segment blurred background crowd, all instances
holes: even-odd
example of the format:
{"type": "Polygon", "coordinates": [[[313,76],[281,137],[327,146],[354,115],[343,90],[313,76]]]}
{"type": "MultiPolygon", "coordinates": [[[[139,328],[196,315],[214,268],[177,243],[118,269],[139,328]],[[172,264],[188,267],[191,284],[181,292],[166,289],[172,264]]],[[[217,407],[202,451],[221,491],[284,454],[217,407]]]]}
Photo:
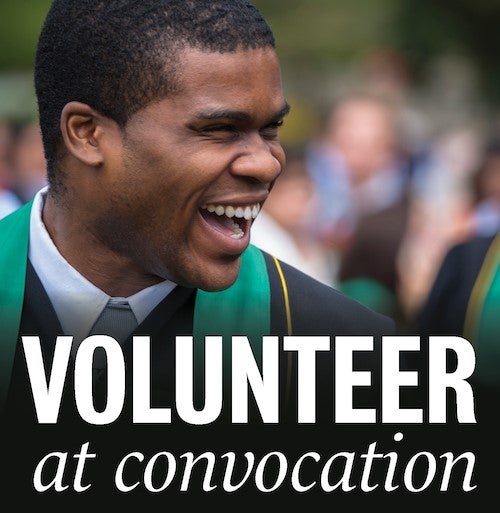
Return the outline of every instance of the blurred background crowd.
{"type": "MultiPolygon", "coordinates": [[[[370,306],[395,318],[403,329],[411,330],[448,248],[474,236],[495,234],[500,226],[500,39],[496,35],[500,21],[500,1],[490,0],[254,0],[274,28],[283,69],[285,91],[292,110],[282,130],[282,142],[288,154],[287,166],[253,228],[252,242],[294,266],[370,306]]],[[[45,184],[45,166],[32,85],[32,65],[37,36],[50,0],[0,1],[0,217],[26,202],[45,184]]]]}

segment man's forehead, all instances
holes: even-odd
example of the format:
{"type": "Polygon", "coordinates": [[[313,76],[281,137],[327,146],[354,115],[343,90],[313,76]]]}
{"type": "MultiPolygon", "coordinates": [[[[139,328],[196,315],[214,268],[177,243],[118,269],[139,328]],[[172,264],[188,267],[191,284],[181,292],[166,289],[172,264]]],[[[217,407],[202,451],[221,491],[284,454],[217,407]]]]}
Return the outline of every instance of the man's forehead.
{"type": "Polygon", "coordinates": [[[269,77],[260,76],[261,79],[271,78],[279,82],[281,87],[281,74],[278,56],[273,47],[267,47],[252,49],[239,49],[229,52],[214,52],[192,47],[185,47],[179,51],[176,71],[182,79],[187,81],[195,79],[211,81],[218,80],[232,81],[236,78],[231,76],[234,72],[249,78],[258,77],[263,71],[273,76],[269,77]]]}
{"type": "Polygon", "coordinates": [[[245,121],[250,117],[254,117],[257,110],[267,117],[281,118],[287,114],[289,107],[283,95],[280,67],[275,50],[269,47],[254,49],[243,49],[232,52],[209,52],[193,48],[183,49],[179,60],[180,72],[178,76],[176,92],[172,95],[172,101],[195,118],[203,119],[229,118],[238,121],[245,121]]]}

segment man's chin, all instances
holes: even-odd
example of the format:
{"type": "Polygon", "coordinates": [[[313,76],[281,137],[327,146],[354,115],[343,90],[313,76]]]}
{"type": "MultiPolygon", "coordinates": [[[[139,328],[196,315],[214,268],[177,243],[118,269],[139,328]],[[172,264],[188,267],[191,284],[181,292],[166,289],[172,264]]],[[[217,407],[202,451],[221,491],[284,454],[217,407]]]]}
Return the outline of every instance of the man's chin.
{"type": "Polygon", "coordinates": [[[215,265],[213,264],[206,266],[206,272],[195,281],[193,285],[195,287],[208,292],[215,292],[227,289],[235,283],[238,277],[241,263],[241,257],[234,258],[234,260],[215,265]]]}

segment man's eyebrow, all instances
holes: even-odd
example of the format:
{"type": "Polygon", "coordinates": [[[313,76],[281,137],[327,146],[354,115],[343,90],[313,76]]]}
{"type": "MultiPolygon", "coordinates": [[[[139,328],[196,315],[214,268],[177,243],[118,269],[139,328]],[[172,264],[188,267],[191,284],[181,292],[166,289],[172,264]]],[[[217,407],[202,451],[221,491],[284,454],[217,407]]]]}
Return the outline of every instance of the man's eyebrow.
{"type": "MultiPolygon", "coordinates": [[[[216,109],[209,109],[199,112],[194,116],[198,119],[208,120],[221,119],[226,119],[245,122],[251,120],[251,116],[247,113],[242,111],[223,109],[216,109]]],[[[290,110],[290,107],[288,103],[285,103],[283,107],[277,112],[270,117],[272,121],[281,119],[287,115],[290,110]]]]}
{"type": "Polygon", "coordinates": [[[228,119],[238,121],[247,121],[251,118],[247,113],[240,111],[231,110],[223,109],[207,109],[209,110],[201,111],[194,116],[198,119],[208,120],[219,119],[228,119]]]}
{"type": "Polygon", "coordinates": [[[286,101],[284,105],[273,117],[273,121],[280,120],[286,116],[290,111],[291,107],[290,106],[286,101]]]}

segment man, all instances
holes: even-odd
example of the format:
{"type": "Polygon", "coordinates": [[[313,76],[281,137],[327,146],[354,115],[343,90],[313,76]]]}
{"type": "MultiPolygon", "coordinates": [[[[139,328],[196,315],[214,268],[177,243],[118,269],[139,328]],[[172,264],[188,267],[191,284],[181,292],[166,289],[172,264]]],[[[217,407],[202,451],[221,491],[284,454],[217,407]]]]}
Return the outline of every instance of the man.
{"type": "Polygon", "coordinates": [[[419,330],[425,334],[451,334],[464,337],[475,346],[477,360],[474,378],[478,385],[494,391],[500,386],[500,380],[498,368],[500,361],[500,354],[498,342],[499,325],[497,311],[499,279],[499,264],[498,266],[500,237],[496,234],[487,236],[475,236],[464,242],[451,247],[445,256],[427,299],[418,315],[417,321],[419,330]]]}
{"type": "MultiPolygon", "coordinates": [[[[282,92],[280,71],[271,30],[255,8],[243,0],[196,1],[156,0],[135,1],[55,0],[42,29],[36,57],[35,80],[49,184],[27,207],[6,220],[2,227],[2,305],[3,395],[7,419],[17,426],[29,427],[21,453],[16,453],[13,483],[22,483],[26,492],[38,461],[51,450],[77,449],[86,440],[97,445],[96,452],[115,444],[117,451],[110,460],[143,442],[158,450],[165,442],[183,447],[181,440],[192,440],[192,430],[134,430],[130,420],[132,396],[132,334],[151,336],[151,403],[154,408],[172,404],[174,345],[176,335],[245,334],[258,344],[263,334],[339,335],[392,333],[393,323],[248,245],[251,225],[283,167],[285,158],[277,133],[289,108],[282,92]],[[107,430],[92,429],[77,415],[72,375],[78,344],[90,334],[110,334],[121,343],[127,366],[126,404],[117,424],[125,429],[100,439],[107,430]],[[57,426],[37,426],[31,378],[26,367],[26,347],[18,340],[22,334],[39,336],[47,380],[57,351],[56,336],[63,334],[74,337],[57,426]]],[[[95,352],[94,405],[97,412],[107,407],[106,359],[95,352]]],[[[282,358],[283,382],[296,371],[288,358],[282,358]]],[[[195,438],[210,447],[210,430],[198,433],[195,438]]],[[[96,482],[88,495],[105,493],[106,484],[96,482]]],[[[51,494],[60,501],[55,484],[41,499],[51,494]]],[[[103,469],[107,461],[100,451],[99,464],[103,469]]]]}
{"type": "MultiPolygon", "coordinates": [[[[482,462],[479,475],[482,491],[492,497],[497,485],[496,476],[488,471],[496,462],[500,448],[498,441],[498,415],[496,407],[500,390],[500,347],[499,343],[500,325],[498,311],[500,284],[500,236],[495,234],[487,236],[478,235],[450,248],[442,262],[428,296],[416,319],[417,328],[422,335],[453,335],[462,337],[469,341],[475,349],[476,361],[474,372],[471,378],[475,393],[476,413],[479,431],[474,436],[474,444],[479,447],[478,460],[482,462]]],[[[453,369],[457,362],[451,361],[449,365],[453,369]]]]}

